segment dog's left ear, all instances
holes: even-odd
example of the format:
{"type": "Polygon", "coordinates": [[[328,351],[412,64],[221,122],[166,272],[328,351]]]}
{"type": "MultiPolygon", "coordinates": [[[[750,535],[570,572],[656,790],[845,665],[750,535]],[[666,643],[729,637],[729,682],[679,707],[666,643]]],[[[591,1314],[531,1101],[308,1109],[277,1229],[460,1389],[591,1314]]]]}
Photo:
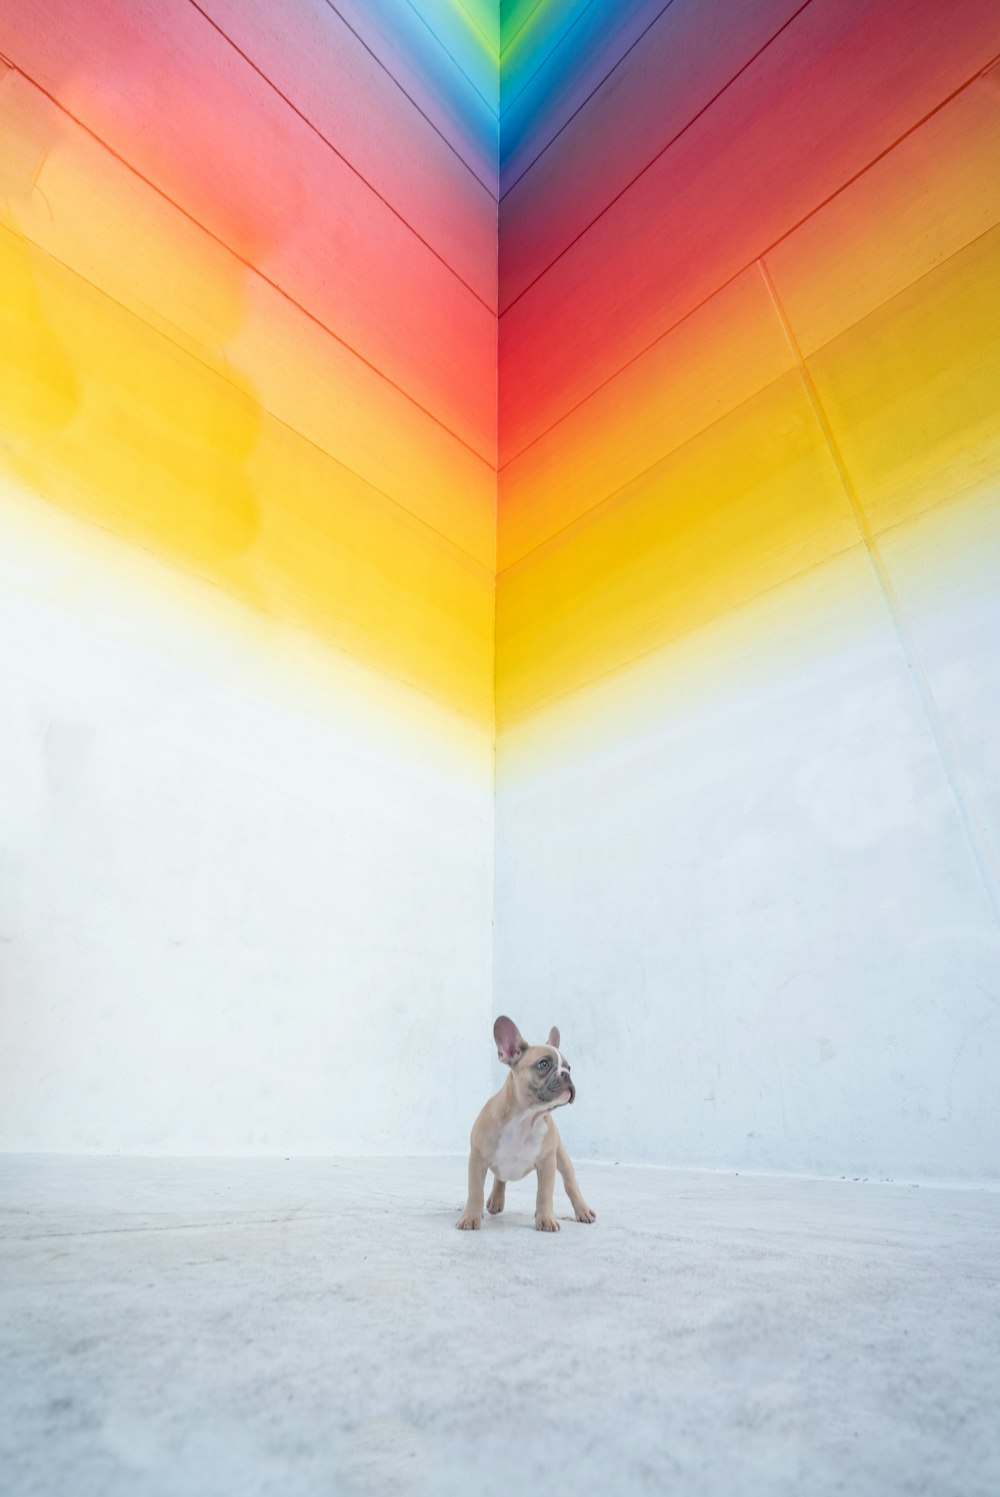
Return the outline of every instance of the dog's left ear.
{"type": "Polygon", "coordinates": [[[494,1037],[497,1045],[498,1057],[502,1063],[515,1067],[528,1047],[514,1022],[508,1016],[502,1015],[494,1022],[494,1037]]]}
{"type": "Polygon", "coordinates": [[[547,1044],[557,1049],[560,1047],[560,1032],[558,1028],[554,1026],[550,1029],[547,1044]]]}

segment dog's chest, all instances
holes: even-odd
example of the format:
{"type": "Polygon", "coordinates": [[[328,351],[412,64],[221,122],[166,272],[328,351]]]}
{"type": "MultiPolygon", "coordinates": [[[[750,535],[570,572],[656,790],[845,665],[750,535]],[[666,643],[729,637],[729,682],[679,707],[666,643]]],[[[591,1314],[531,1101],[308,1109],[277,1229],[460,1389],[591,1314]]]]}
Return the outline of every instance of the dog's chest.
{"type": "Polygon", "coordinates": [[[490,1166],[498,1178],[505,1182],[520,1180],[535,1168],[547,1136],[547,1116],[542,1116],[534,1122],[529,1118],[516,1119],[507,1123],[501,1131],[490,1166]]]}

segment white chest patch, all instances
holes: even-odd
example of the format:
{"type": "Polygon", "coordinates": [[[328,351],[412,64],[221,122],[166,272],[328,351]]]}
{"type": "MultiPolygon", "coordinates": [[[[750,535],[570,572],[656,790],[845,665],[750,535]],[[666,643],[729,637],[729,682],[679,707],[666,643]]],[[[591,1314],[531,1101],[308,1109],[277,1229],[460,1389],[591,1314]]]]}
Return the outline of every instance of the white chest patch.
{"type": "Polygon", "coordinates": [[[546,1115],[539,1116],[533,1123],[530,1115],[507,1122],[499,1137],[494,1156],[489,1162],[490,1167],[501,1181],[507,1182],[520,1180],[534,1168],[546,1137],[546,1115]]]}

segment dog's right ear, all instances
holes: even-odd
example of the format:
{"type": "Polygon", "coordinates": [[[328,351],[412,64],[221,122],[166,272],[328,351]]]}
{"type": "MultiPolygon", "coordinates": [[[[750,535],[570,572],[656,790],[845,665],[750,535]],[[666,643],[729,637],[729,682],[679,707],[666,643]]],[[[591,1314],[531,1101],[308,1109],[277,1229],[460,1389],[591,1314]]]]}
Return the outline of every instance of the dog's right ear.
{"type": "Polygon", "coordinates": [[[496,1019],[493,1030],[500,1061],[511,1067],[515,1067],[528,1047],[517,1027],[511,1019],[502,1015],[496,1019]]]}

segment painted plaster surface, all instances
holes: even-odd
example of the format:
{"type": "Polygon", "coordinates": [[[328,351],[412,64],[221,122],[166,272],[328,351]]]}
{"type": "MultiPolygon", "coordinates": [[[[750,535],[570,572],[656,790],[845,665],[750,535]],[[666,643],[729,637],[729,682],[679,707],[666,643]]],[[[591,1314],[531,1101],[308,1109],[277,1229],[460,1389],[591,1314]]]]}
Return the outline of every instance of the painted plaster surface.
{"type": "Polygon", "coordinates": [[[538,1484],[596,1496],[676,1492],[706,1496],[992,1497],[1000,1483],[1000,1297],[995,1269],[1000,1193],[877,1183],[580,1166],[581,1183],[599,1216],[593,1228],[577,1224],[558,1195],[559,1235],[534,1232],[529,1181],[509,1188],[509,1211],[472,1235],[453,1230],[465,1194],[463,1160],[75,1160],[7,1157],[0,1167],[3,1233],[0,1281],[0,1446],[7,1497],[223,1497],[277,1493],[441,1497],[473,1491],[493,1496],[538,1484]]]}
{"type": "Polygon", "coordinates": [[[1000,828],[999,515],[1000,455],[1000,105],[995,4],[966,0],[947,13],[927,0],[845,4],[676,0],[667,5],[515,5],[501,34],[500,381],[496,668],[497,768],[495,990],[502,1008],[559,1023],[570,1047],[601,1059],[585,1148],[601,1157],[760,1168],[996,1178],[1000,1151],[1000,828]]]}
{"type": "Polygon", "coordinates": [[[468,1045],[489,1012],[496,391],[496,9],[480,0],[323,4],[11,0],[0,13],[0,1138],[3,1148],[251,1152],[291,1146],[327,1152],[451,1148],[484,1087],[478,1080],[436,1112],[423,1104],[411,1064],[443,1029],[468,1045]]]}
{"type": "Polygon", "coordinates": [[[114,1152],[328,1152],[335,1136],[342,1152],[454,1149],[485,1092],[490,1050],[481,1033],[489,1001],[491,794],[488,737],[403,685],[377,681],[364,668],[266,620],[253,627],[233,602],[109,541],[2,493],[7,544],[0,562],[0,822],[0,1136],[6,1149],[114,1152]],[[420,1078],[444,1031],[464,1049],[478,1042],[483,1063],[430,1107],[420,1078]]]}
{"type": "Polygon", "coordinates": [[[285,0],[5,0],[0,17],[0,1146],[15,1149],[374,1153],[456,1149],[485,1091],[492,1017],[505,1008],[538,1034],[556,1021],[594,1077],[586,1152],[644,1162],[996,1179],[1000,1152],[1000,610],[1000,81],[996,0],[285,0]],[[475,1057],[432,1099],[418,1081],[444,1045],[475,1057]]]}

